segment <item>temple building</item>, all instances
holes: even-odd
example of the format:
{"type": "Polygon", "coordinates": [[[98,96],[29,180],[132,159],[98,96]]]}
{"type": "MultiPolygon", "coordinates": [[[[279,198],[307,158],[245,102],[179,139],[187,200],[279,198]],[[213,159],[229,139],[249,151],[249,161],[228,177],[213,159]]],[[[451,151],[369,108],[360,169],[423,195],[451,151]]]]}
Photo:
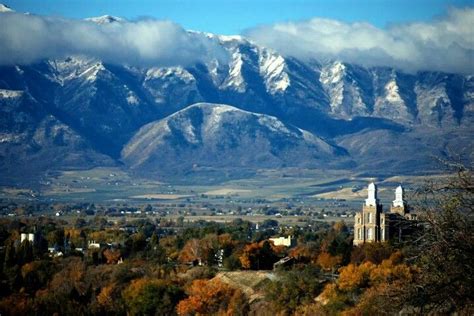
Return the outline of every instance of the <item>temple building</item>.
{"type": "Polygon", "coordinates": [[[409,213],[407,204],[403,197],[404,191],[402,187],[398,186],[395,191],[395,198],[390,208],[390,212],[384,213],[382,205],[377,197],[377,188],[374,183],[370,183],[368,187],[368,198],[366,199],[361,212],[355,214],[354,233],[354,238],[353,243],[355,246],[360,245],[366,242],[382,242],[394,238],[401,240],[403,234],[407,233],[410,226],[406,223],[412,220],[416,220],[416,215],[409,213]]]}

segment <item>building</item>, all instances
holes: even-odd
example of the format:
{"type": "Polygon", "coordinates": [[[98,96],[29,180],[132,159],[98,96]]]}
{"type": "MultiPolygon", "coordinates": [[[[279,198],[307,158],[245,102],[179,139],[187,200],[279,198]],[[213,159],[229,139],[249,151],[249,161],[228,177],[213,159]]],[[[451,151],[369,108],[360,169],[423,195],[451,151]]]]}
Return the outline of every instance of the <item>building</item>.
{"type": "Polygon", "coordinates": [[[416,214],[409,213],[407,204],[403,197],[404,191],[402,187],[398,186],[395,191],[395,198],[390,208],[390,212],[384,213],[382,205],[377,197],[377,188],[374,183],[370,183],[368,187],[368,198],[366,199],[361,212],[355,214],[354,231],[354,237],[353,244],[356,246],[369,242],[382,242],[394,238],[401,239],[403,234],[408,232],[410,226],[408,221],[416,220],[416,214]]]}
{"type": "Polygon", "coordinates": [[[281,246],[292,247],[294,244],[294,240],[291,235],[287,237],[281,237],[269,238],[269,241],[274,242],[272,243],[276,246],[281,246]]]}
{"type": "Polygon", "coordinates": [[[27,240],[32,243],[34,242],[35,236],[33,233],[21,233],[20,237],[20,241],[21,243],[25,240],[27,240]]]}

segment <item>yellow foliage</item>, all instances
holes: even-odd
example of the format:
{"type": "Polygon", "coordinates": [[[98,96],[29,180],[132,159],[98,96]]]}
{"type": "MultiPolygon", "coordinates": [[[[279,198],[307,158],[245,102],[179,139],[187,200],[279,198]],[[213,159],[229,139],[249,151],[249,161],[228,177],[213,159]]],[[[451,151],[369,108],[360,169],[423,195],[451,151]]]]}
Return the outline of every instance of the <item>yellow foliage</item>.
{"type": "Polygon", "coordinates": [[[81,231],[80,229],[72,228],[65,228],[64,231],[64,235],[67,236],[69,235],[70,238],[74,240],[79,238],[80,236],[81,231]]]}
{"type": "Polygon", "coordinates": [[[339,280],[338,281],[339,289],[346,291],[347,291],[353,290],[359,287],[363,280],[363,276],[355,265],[351,264],[349,264],[349,265],[342,268],[340,270],[339,280]]]}
{"type": "Polygon", "coordinates": [[[338,294],[338,286],[334,283],[328,283],[324,288],[323,292],[318,296],[317,300],[322,304],[324,305],[331,301],[335,300],[337,298],[338,294]]]}

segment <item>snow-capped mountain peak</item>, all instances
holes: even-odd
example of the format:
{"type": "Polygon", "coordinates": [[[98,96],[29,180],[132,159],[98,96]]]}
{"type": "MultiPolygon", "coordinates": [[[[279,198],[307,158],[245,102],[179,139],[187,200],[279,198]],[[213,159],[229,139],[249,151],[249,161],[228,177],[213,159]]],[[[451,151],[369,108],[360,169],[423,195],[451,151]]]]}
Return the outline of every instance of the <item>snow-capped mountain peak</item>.
{"type": "Polygon", "coordinates": [[[11,9],[11,8],[4,4],[0,4],[0,13],[15,12],[15,11],[11,9]]]}
{"type": "Polygon", "coordinates": [[[103,16],[87,18],[84,20],[88,21],[101,25],[106,25],[112,23],[122,23],[126,21],[125,19],[119,17],[108,15],[103,15],[103,16]]]}

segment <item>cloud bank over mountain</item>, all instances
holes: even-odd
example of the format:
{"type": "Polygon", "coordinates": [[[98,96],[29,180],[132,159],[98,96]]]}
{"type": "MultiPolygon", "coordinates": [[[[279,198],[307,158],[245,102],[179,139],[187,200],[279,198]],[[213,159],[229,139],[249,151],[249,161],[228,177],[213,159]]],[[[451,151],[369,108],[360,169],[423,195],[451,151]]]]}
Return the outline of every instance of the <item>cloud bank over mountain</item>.
{"type": "MultiPolygon", "coordinates": [[[[256,27],[245,31],[244,35],[261,45],[271,48],[282,54],[308,60],[313,58],[321,61],[336,59],[365,66],[382,66],[393,67],[411,72],[423,70],[470,74],[474,74],[474,7],[450,8],[445,15],[428,22],[418,22],[392,25],[386,28],[379,28],[366,22],[348,23],[330,19],[316,18],[310,20],[280,23],[256,27]]],[[[146,20],[130,21],[120,19],[78,20],[56,17],[6,12],[0,15],[0,65],[29,64],[46,58],[59,58],[75,55],[94,57],[109,63],[137,66],[187,66],[197,62],[209,62],[214,59],[225,61],[230,57],[218,42],[218,38],[197,32],[189,32],[176,23],[150,19],[146,20]]]]}
{"type": "Polygon", "coordinates": [[[28,64],[46,58],[59,58],[74,55],[81,55],[99,58],[106,62],[139,66],[156,65],[163,66],[186,65],[198,62],[205,62],[213,58],[227,59],[226,53],[216,40],[199,33],[188,32],[178,25],[170,21],[144,20],[130,22],[123,20],[116,22],[102,24],[91,21],[75,20],[57,17],[50,17],[7,12],[0,15],[0,64],[4,65],[19,64],[28,64]]]}
{"type": "Polygon", "coordinates": [[[382,29],[365,22],[347,23],[329,19],[315,18],[307,21],[279,23],[271,25],[266,25],[250,29],[244,32],[246,36],[260,44],[272,48],[285,55],[306,59],[337,59],[366,66],[386,66],[400,68],[406,71],[428,70],[470,74],[474,73],[474,8],[450,8],[446,15],[428,22],[398,24],[382,29]]]}

